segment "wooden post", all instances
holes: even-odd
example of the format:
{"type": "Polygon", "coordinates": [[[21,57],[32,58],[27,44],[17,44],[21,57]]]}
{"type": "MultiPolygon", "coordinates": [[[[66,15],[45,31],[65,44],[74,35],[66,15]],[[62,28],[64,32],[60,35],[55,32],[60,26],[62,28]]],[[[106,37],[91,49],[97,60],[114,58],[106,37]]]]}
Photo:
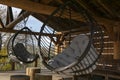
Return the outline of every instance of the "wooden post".
{"type": "Polygon", "coordinates": [[[120,28],[118,27],[114,27],[114,59],[120,59],[120,28]]]}
{"type": "Polygon", "coordinates": [[[59,49],[59,45],[55,45],[55,55],[56,55],[60,52],[59,49]]]}
{"type": "Polygon", "coordinates": [[[30,80],[35,80],[35,73],[40,73],[40,67],[30,67],[26,68],[26,75],[29,75],[30,76],[30,80]]]}
{"type": "Polygon", "coordinates": [[[35,80],[52,80],[52,75],[42,74],[40,75],[35,75],[35,80]]]}
{"type": "Polygon", "coordinates": [[[10,75],[10,80],[30,80],[30,77],[26,75],[12,75],[11,77],[10,75]]]}
{"type": "Polygon", "coordinates": [[[72,76],[68,75],[60,75],[51,73],[43,72],[35,75],[35,80],[74,80],[74,77],[71,75],[72,76]]]}
{"type": "Polygon", "coordinates": [[[38,58],[36,61],[35,59],[34,66],[35,67],[37,67],[38,63],[38,58]]]}
{"type": "Polygon", "coordinates": [[[11,62],[12,68],[11,70],[15,70],[15,62],[11,62]]]}

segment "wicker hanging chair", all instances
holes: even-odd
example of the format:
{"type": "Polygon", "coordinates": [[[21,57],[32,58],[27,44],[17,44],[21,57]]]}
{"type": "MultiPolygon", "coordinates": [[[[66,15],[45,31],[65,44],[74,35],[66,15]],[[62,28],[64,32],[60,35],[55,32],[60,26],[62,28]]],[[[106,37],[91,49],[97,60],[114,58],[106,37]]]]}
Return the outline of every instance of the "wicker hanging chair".
{"type": "Polygon", "coordinates": [[[40,32],[38,46],[39,44],[40,50],[40,55],[41,55],[43,60],[43,64],[49,69],[58,73],[61,73],[73,75],[79,75],[88,74],[94,70],[96,69],[97,60],[98,60],[102,52],[103,48],[103,32],[101,28],[96,22],[87,12],[81,5],[77,4],[77,2],[73,0],[67,2],[54,11],[46,20],[41,28],[40,32]],[[69,41],[70,42],[69,46],[62,48],[60,52],[56,54],[55,48],[56,46],[55,40],[57,43],[57,40],[55,36],[52,35],[57,35],[58,32],[64,33],[67,31],[68,31],[67,33],[62,40],[61,40],[63,44],[59,43],[56,45],[63,46],[64,43],[69,41]],[[74,36],[74,38],[73,39],[69,38],[69,40],[65,37],[69,36],[70,34],[72,38],[74,36]],[[74,35],[72,33],[77,32],[77,31],[82,34],[74,35]],[[44,36],[40,34],[51,34],[51,36],[44,36]],[[99,47],[95,45],[99,43],[99,47]],[[87,31],[82,32],[83,31],[81,29],[85,30],[87,31]],[[74,14],[76,12],[79,14],[74,14]],[[84,21],[79,21],[79,20],[83,20],[84,21]],[[71,29],[74,28],[75,30],[71,29]],[[96,41],[97,39],[97,43],[96,41]],[[81,30],[81,33],[80,31],[81,30]]]}
{"type": "Polygon", "coordinates": [[[37,42],[38,39],[37,38],[35,34],[33,34],[33,32],[27,27],[25,27],[23,28],[16,33],[10,38],[7,46],[7,48],[8,54],[10,59],[11,57],[11,60],[19,62],[19,61],[25,63],[31,63],[35,61],[39,57],[37,53],[38,53],[37,42]]]}

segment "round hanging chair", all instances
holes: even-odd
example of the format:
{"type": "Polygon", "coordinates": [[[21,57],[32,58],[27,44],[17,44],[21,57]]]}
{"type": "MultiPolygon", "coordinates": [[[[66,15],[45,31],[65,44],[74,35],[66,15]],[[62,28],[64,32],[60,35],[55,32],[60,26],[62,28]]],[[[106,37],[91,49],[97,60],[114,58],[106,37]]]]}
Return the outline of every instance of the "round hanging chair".
{"type": "MultiPolygon", "coordinates": [[[[43,64],[49,69],[58,73],[61,73],[73,75],[80,75],[87,74],[91,72],[96,69],[97,60],[98,60],[102,52],[103,48],[103,31],[101,27],[96,22],[87,12],[84,8],[81,7],[78,3],[73,0],[70,0],[58,8],[49,16],[48,16],[46,20],[42,26],[40,31],[39,40],[38,44],[40,48],[40,53],[42,57],[43,61],[43,64]],[[51,34],[47,36],[41,34],[51,34]],[[57,34],[60,33],[62,34],[57,34]],[[67,45],[68,44],[70,45],[67,45]]],[[[45,15],[44,17],[46,17],[45,15]]]]}
{"type": "Polygon", "coordinates": [[[28,27],[25,27],[23,28],[16,33],[12,36],[11,37],[9,40],[7,47],[8,54],[9,58],[12,58],[10,59],[16,62],[20,62],[18,61],[25,63],[31,63],[35,61],[39,56],[38,55],[38,50],[39,50],[37,46],[37,42],[38,40],[36,36],[28,27]]]}

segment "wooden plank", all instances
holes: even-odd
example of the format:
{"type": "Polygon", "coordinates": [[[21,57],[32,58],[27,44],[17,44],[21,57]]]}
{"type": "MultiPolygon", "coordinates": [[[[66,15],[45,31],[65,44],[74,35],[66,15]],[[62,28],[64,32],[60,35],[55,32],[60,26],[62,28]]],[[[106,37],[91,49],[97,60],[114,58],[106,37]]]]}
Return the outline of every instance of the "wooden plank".
{"type": "Polygon", "coordinates": [[[40,3],[47,4],[48,4],[54,0],[41,0],[40,3]]]}
{"type": "Polygon", "coordinates": [[[13,15],[12,8],[8,6],[7,9],[7,14],[6,21],[6,25],[7,25],[11,22],[13,21],[13,15]]]}
{"type": "MultiPolygon", "coordinates": [[[[103,41],[106,42],[114,42],[109,38],[103,38],[103,41]]],[[[95,38],[97,39],[93,39],[94,44],[95,43],[100,42],[101,38],[95,38]]]]}
{"type": "MultiPolygon", "coordinates": [[[[114,53],[113,49],[104,49],[102,53],[103,54],[113,54],[114,53]]],[[[98,51],[100,51],[99,49],[98,51]]]]}
{"type": "Polygon", "coordinates": [[[21,15],[16,19],[7,25],[6,28],[8,28],[13,29],[17,23],[18,23],[27,17],[31,14],[31,13],[27,11],[22,14],[24,15],[21,15]]]}
{"type": "MultiPolygon", "coordinates": [[[[34,2],[27,0],[0,0],[0,4],[5,4],[5,5],[17,7],[22,9],[37,13],[49,15],[57,8],[55,7],[54,7],[42,4],[34,2]],[[28,5],[33,5],[31,7],[28,5]]],[[[112,39],[114,39],[113,36],[114,38],[113,27],[115,26],[119,26],[120,22],[118,21],[111,20],[99,17],[95,16],[93,16],[99,24],[104,25],[105,29],[106,27],[106,31],[109,35],[111,40],[112,39]]],[[[81,18],[78,18],[75,20],[79,19],[81,18]]]]}
{"type": "MultiPolygon", "coordinates": [[[[104,46],[104,48],[113,48],[114,46],[114,44],[112,43],[105,43],[104,46]]],[[[99,48],[101,45],[102,44],[94,44],[95,47],[99,48]]]]}
{"type": "Polygon", "coordinates": [[[5,27],[0,17],[0,24],[2,27],[3,29],[5,27]]]}
{"type": "Polygon", "coordinates": [[[114,43],[114,59],[120,59],[120,27],[118,26],[117,28],[115,25],[114,30],[114,37],[115,35],[114,40],[115,40],[114,43]]]}
{"type": "MultiPolygon", "coordinates": [[[[27,0],[0,0],[0,4],[4,4],[10,6],[11,6],[23,9],[29,11],[42,14],[50,15],[57,7],[54,7],[46,5],[39,3],[34,2],[27,0]],[[33,5],[31,7],[28,5],[33,5]]],[[[102,18],[101,17],[100,22],[107,24],[105,23],[108,22],[110,23],[111,22],[114,23],[112,21],[114,20],[110,20],[102,18]],[[101,19],[102,19],[102,20],[101,21],[101,19]]],[[[71,14],[78,15],[80,14],[74,12],[71,14]]],[[[79,15],[76,20],[79,19],[80,19],[79,17],[78,19],[79,15]]],[[[99,19],[97,16],[98,19],[96,20],[100,20],[99,19]]],[[[115,23],[117,22],[115,21],[114,21],[115,23]]]]}
{"type": "Polygon", "coordinates": [[[57,8],[55,7],[48,6],[40,3],[33,2],[29,0],[0,0],[0,4],[2,4],[14,7],[21,8],[21,9],[33,12],[38,13],[50,15],[51,13],[52,12],[57,8]]]}
{"type": "Polygon", "coordinates": [[[26,70],[26,75],[30,76],[30,80],[35,80],[35,75],[36,73],[40,73],[41,70],[40,67],[27,67],[26,70]]]}
{"type": "Polygon", "coordinates": [[[115,78],[113,80],[119,80],[120,79],[120,76],[119,75],[111,74],[108,73],[104,70],[104,72],[106,72],[106,73],[95,72],[95,71],[92,73],[92,75],[104,76],[104,77],[115,78]],[[107,73],[107,74],[106,73],[107,73]],[[107,75],[107,76],[106,76],[107,75]]]}
{"type": "Polygon", "coordinates": [[[10,80],[30,80],[30,76],[24,75],[11,75],[10,78],[10,80]]]}
{"type": "Polygon", "coordinates": [[[102,1],[99,0],[97,1],[101,8],[102,8],[107,11],[110,15],[111,17],[116,16],[113,14],[116,14],[112,11],[110,10],[112,9],[108,8],[109,7],[105,5],[102,1]]]}
{"type": "Polygon", "coordinates": [[[120,59],[120,40],[116,41],[114,43],[114,59],[120,59]]]}
{"type": "MultiPolygon", "coordinates": [[[[58,34],[52,34],[44,33],[34,32],[32,33],[36,35],[49,36],[56,37],[60,35],[58,34]]],[[[0,28],[1,33],[2,32],[13,33],[19,32],[18,31],[20,30],[16,30],[4,28],[0,28]]],[[[29,34],[29,32],[23,31],[22,30],[21,34],[29,34]]]]}

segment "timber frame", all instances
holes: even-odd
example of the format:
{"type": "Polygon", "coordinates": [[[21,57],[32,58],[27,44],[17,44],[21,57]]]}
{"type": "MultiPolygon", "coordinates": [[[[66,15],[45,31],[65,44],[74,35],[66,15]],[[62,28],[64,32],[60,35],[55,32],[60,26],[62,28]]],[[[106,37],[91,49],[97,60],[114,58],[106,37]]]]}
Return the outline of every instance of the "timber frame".
{"type": "MultiPolygon", "coordinates": [[[[120,56],[120,54],[116,54],[119,52],[120,52],[120,44],[116,46],[115,45],[119,43],[120,43],[120,40],[116,40],[116,37],[120,37],[120,36],[116,35],[116,33],[120,33],[120,0],[76,0],[78,4],[79,4],[90,13],[91,16],[95,19],[98,24],[102,26],[103,29],[104,27],[105,34],[105,38],[106,36],[108,37],[104,39],[105,41],[104,47],[108,47],[109,45],[109,49],[104,48],[103,54],[103,56],[101,57],[103,57],[107,54],[104,54],[105,53],[109,53],[106,55],[112,56],[111,60],[109,60],[111,63],[111,65],[113,61],[114,63],[113,55],[120,56]],[[117,50],[113,49],[115,48],[119,49],[117,50]],[[117,30],[116,28],[117,26],[117,30]]],[[[8,5],[7,6],[6,23],[4,24],[0,17],[0,32],[5,32],[14,33],[18,31],[14,29],[15,25],[24,19],[25,18],[31,15],[41,21],[44,22],[49,15],[62,4],[68,0],[0,0],[0,4],[8,5]],[[16,19],[13,18],[13,13],[11,8],[14,7],[22,9],[21,13],[20,13],[16,19]],[[24,18],[23,17],[24,15],[24,18]]],[[[83,32],[87,32],[87,29],[83,28],[72,27],[66,28],[66,31],[64,28],[60,28],[58,25],[59,29],[58,31],[63,33],[67,32],[67,30],[72,29],[72,34],[78,34],[83,32]]],[[[38,32],[34,32],[34,34],[39,35],[48,36],[55,42],[55,44],[59,43],[61,37],[64,37],[60,35],[62,34],[51,35],[53,34],[39,34],[38,32]],[[51,37],[56,37],[58,41],[54,41],[55,40],[51,37]]],[[[82,19],[78,18],[74,18],[74,21],[78,22],[78,25],[80,24],[79,22],[84,23],[85,26],[90,25],[85,23],[84,22],[82,19]]],[[[79,13],[75,12],[74,11],[74,15],[76,15],[79,13]]],[[[120,58],[120,57],[114,57],[119,60],[120,58]]],[[[57,15],[53,18],[56,19],[57,19],[57,15]]],[[[54,24],[54,20],[53,23],[51,20],[52,24],[54,24]]],[[[101,63],[103,62],[101,61],[100,61],[101,63]]],[[[25,33],[27,32],[22,32],[25,33]]],[[[51,27],[53,27],[52,25],[51,27]]]]}

